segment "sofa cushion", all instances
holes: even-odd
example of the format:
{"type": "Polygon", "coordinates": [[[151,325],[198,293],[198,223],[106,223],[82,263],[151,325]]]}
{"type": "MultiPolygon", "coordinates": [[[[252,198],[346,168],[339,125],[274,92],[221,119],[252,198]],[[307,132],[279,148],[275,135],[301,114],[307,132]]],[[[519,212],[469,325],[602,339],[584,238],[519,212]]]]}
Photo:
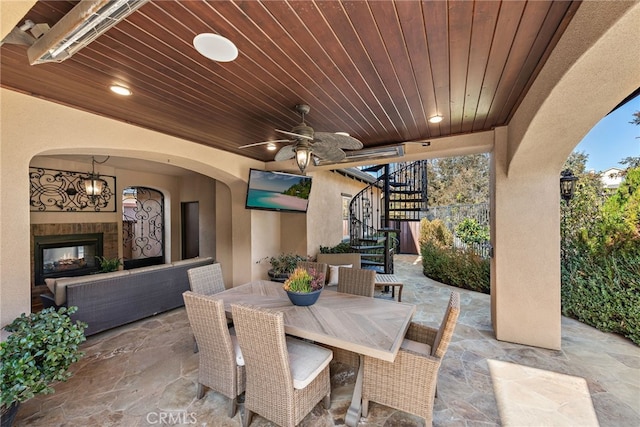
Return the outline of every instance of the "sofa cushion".
{"type": "Polygon", "coordinates": [[[73,284],[87,283],[110,278],[129,275],[129,270],[123,270],[121,271],[117,271],[105,273],[100,273],[74,277],[67,277],[55,279],[54,289],[53,292],[55,296],[55,301],[56,305],[60,306],[66,303],[66,287],[73,284]]]}
{"type": "Polygon", "coordinates": [[[132,269],[128,270],[131,274],[136,274],[159,270],[168,268],[172,265],[168,264],[161,264],[159,265],[155,265],[137,268],[132,269]]]}
{"type": "Polygon", "coordinates": [[[196,257],[194,258],[193,258],[181,260],[176,261],[171,263],[171,265],[175,266],[190,265],[188,264],[200,263],[207,260],[211,259],[213,263],[213,259],[210,257],[196,257]]]}
{"type": "Polygon", "coordinates": [[[55,287],[57,279],[53,278],[46,278],[45,281],[45,283],[49,290],[53,293],[55,292],[55,287]]]}

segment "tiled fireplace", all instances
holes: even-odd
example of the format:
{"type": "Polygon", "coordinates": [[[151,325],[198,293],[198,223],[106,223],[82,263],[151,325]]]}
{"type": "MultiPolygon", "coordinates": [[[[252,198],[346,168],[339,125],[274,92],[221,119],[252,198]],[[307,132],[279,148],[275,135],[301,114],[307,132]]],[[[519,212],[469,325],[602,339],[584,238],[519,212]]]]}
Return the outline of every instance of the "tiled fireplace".
{"type": "Polygon", "coordinates": [[[65,277],[89,274],[99,269],[99,264],[95,258],[97,256],[104,256],[108,258],[118,258],[118,223],[81,223],[59,224],[31,224],[31,261],[32,271],[31,280],[32,306],[39,304],[39,294],[49,291],[45,285],[44,278],[65,277]]]}
{"type": "Polygon", "coordinates": [[[70,277],[90,274],[99,270],[100,266],[96,257],[103,257],[103,233],[89,233],[87,234],[79,234],[44,236],[34,236],[34,280],[37,285],[43,284],[47,278],[70,277]]]}

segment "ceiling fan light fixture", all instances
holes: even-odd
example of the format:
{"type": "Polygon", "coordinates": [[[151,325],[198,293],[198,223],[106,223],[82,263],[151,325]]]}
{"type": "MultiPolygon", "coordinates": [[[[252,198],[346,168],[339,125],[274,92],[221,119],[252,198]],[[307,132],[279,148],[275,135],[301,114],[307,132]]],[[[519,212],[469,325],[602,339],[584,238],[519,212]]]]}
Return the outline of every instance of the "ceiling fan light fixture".
{"type": "Polygon", "coordinates": [[[441,115],[437,115],[430,117],[428,120],[430,123],[435,124],[439,123],[443,121],[443,116],[441,115]]]}
{"type": "Polygon", "coordinates": [[[336,135],[340,135],[349,137],[350,135],[349,133],[345,132],[335,132],[336,135]]]}
{"type": "Polygon", "coordinates": [[[201,33],[194,37],[193,44],[196,50],[202,55],[209,59],[219,62],[229,62],[235,60],[238,55],[238,50],[234,43],[228,39],[217,34],[209,33],[201,33]]]}
{"type": "Polygon", "coordinates": [[[296,162],[301,172],[301,173],[305,174],[305,170],[308,166],[312,157],[311,154],[312,153],[310,148],[306,146],[299,146],[295,148],[295,154],[296,162]]]}
{"type": "Polygon", "coordinates": [[[110,90],[116,94],[123,96],[130,96],[132,95],[132,91],[126,87],[119,85],[110,85],[110,90]]]}

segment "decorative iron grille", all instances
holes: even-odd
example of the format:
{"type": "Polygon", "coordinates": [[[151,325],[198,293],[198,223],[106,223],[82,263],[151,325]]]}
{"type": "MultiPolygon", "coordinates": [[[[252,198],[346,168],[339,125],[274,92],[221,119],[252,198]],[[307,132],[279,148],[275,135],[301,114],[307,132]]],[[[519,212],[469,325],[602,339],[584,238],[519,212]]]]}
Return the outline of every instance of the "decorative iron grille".
{"type": "Polygon", "coordinates": [[[102,193],[96,196],[88,196],[82,183],[88,177],[88,173],[29,167],[30,189],[30,210],[38,212],[52,211],[63,212],[93,211],[98,212],[116,212],[116,204],[113,192],[115,188],[115,176],[99,175],[105,183],[102,193]]]}
{"type": "Polygon", "coordinates": [[[136,260],[148,258],[163,258],[164,252],[164,197],[161,192],[145,187],[131,187],[123,190],[123,254],[125,260],[136,260]]]}

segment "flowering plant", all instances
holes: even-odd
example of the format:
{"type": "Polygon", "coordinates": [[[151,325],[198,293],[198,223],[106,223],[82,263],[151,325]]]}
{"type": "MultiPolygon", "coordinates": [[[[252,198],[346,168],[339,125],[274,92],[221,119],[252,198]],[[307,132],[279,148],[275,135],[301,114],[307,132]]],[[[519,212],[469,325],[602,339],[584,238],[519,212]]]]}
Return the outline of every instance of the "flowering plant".
{"type": "Polygon", "coordinates": [[[321,289],[324,284],[324,274],[316,271],[316,270],[310,267],[308,271],[302,267],[297,267],[285,282],[282,288],[286,291],[304,293],[309,293],[321,289]]]}

